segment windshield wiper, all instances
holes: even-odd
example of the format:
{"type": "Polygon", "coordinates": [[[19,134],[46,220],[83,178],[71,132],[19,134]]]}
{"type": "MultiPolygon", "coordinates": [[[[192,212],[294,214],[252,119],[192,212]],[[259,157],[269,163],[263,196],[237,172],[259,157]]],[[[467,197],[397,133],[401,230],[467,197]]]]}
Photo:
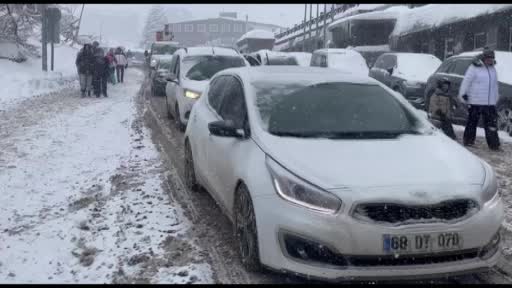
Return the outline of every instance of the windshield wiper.
{"type": "Polygon", "coordinates": [[[396,138],[401,135],[407,134],[412,135],[422,135],[422,133],[418,131],[414,130],[403,130],[399,131],[348,131],[320,132],[301,132],[279,131],[271,131],[270,133],[277,136],[286,137],[313,138],[343,139],[389,139],[396,138]]]}

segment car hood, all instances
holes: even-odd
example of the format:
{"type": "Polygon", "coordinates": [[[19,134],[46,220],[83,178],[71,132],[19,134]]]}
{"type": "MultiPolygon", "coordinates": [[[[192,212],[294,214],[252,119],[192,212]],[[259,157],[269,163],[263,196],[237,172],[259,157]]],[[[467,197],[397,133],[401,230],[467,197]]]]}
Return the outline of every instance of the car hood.
{"type": "Polygon", "coordinates": [[[450,185],[481,185],[485,178],[485,169],[480,159],[447,137],[436,132],[431,135],[404,135],[396,139],[388,140],[379,139],[361,140],[306,139],[274,136],[268,133],[261,133],[255,140],[265,152],[293,173],[325,189],[395,186],[426,186],[443,184],[450,185]]]}

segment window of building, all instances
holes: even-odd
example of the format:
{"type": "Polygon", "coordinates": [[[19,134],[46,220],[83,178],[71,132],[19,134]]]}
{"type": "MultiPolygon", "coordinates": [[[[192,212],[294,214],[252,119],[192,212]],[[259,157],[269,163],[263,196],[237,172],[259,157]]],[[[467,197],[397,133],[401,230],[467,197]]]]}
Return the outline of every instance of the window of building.
{"type": "Polygon", "coordinates": [[[222,30],[223,28],[222,32],[229,32],[227,33],[231,32],[231,23],[224,23],[226,24],[222,24],[222,30]]]}
{"type": "Polygon", "coordinates": [[[173,24],[173,32],[181,32],[181,24],[173,24]]]}
{"type": "Polygon", "coordinates": [[[455,42],[453,38],[446,38],[445,40],[445,44],[444,59],[450,58],[449,57],[454,55],[454,46],[455,42]]]}
{"type": "Polygon", "coordinates": [[[197,24],[197,32],[206,32],[206,24],[197,24]]]}
{"type": "Polygon", "coordinates": [[[193,26],[194,28],[193,24],[185,24],[184,27],[184,32],[193,32],[193,26]]]}
{"type": "Polygon", "coordinates": [[[243,32],[243,25],[241,24],[236,24],[235,22],[234,27],[234,31],[232,32],[243,32]]]}
{"type": "Polygon", "coordinates": [[[216,24],[209,24],[209,32],[218,32],[218,25],[216,24]]]}
{"type": "Polygon", "coordinates": [[[473,59],[466,59],[462,58],[464,59],[458,59],[455,61],[455,65],[453,71],[452,69],[451,74],[455,74],[460,76],[464,76],[466,71],[471,63],[472,63],[473,59]]]}
{"type": "Polygon", "coordinates": [[[474,49],[482,48],[486,46],[487,38],[486,33],[484,32],[480,33],[476,33],[474,36],[474,49]]]}

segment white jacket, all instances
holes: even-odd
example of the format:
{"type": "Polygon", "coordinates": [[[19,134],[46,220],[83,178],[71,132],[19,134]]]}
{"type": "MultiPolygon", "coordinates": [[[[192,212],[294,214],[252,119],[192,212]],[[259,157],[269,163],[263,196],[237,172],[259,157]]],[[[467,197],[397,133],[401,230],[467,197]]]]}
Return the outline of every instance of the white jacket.
{"type": "Polygon", "coordinates": [[[486,66],[479,60],[477,61],[482,65],[478,66],[473,63],[470,65],[466,72],[460,87],[458,97],[463,103],[467,103],[471,105],[496,105],[499,98],[499,90],[496,70],[494,66],[486,66]],[[468,95],[468,101],[463,100],[462,95],[468,95]]]}
{"type": "Polygon", "coordinates": [[[117,63],[117,66],[124,66],[128,64],[127,58],[122,54],[115,54],[115,59],[117,63]]]}

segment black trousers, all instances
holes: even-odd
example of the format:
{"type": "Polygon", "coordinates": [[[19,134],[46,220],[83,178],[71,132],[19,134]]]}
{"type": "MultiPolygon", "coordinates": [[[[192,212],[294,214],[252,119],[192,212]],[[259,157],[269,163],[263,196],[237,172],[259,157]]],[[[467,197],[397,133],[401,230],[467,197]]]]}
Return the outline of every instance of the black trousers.
{"type": "Polygon", "coordinates": [[[103,76],[98,75],[94,75],[93,77],[92,84],[94,93],[98,98],[102,93],[102,95],[107,96],[107,82],[108,78],[106,76],[102,75],[103,76]]]}
{"type": "Polygon", "coordinates": [[[119,65],[117,67],[116,65],[117,79],[118,83],[122,83],[124,79],[124,68],[126,67],[119,65]]]}
{"type": "Polygon", "coordinates": [[[495,106],[479,105],[470,105],[468,110],[469,114],[464,133],[464,145],[473,145],[476,137],[476,131],[479,120],[481,114],[483,118],[486,139],[489,149],[498,149],[500,145],[497,126],[497,112],[495,106]]]}
{"type": "Polygon", "coordinates": [[[441,126],[442,131],[448,136],[453,139],[456,140],[456,135],[454,131],[451,119],[447,117],[444,113],[439,113],[440,118],[441,126]]]}

